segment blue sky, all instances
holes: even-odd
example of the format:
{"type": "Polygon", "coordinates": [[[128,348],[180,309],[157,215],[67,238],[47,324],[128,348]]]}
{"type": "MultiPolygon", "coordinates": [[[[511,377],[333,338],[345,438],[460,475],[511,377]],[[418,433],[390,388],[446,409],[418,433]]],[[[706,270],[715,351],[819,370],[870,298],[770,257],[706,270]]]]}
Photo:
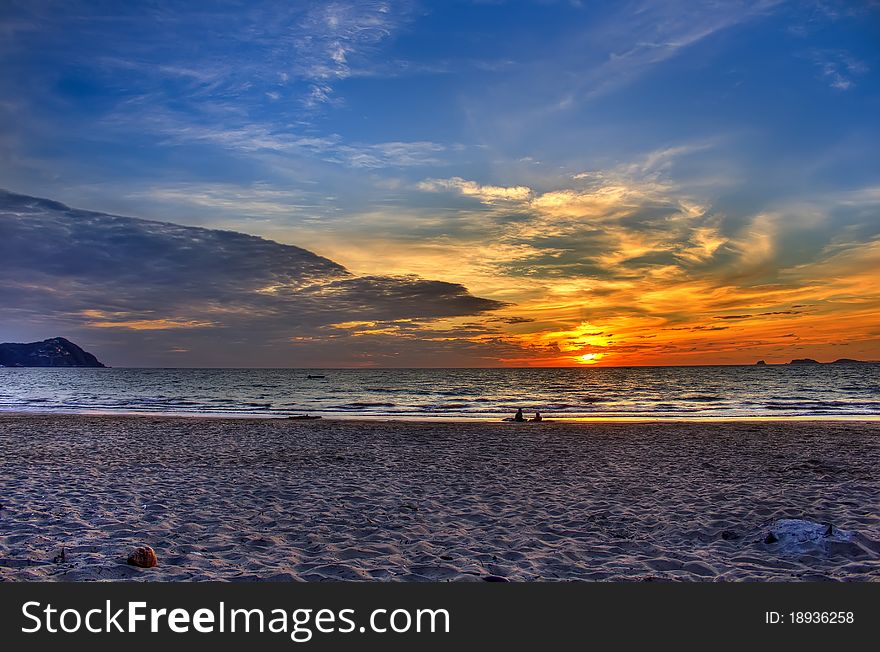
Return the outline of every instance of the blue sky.
{"type": "MultiPolygon", "coordinates": [[[[790,311],[792,303],[767,288],[815,284],[845,249],[860,261],[880,235],[880,82],[880,6],[875,2],[463,2],[382,2],[6,2],[0,10],[0,187],[86,209],[256,235],[308,249],[362,275],[414,275],[462,284],[476,295],[514,306],[500,312],[531,321],[483,337],[474,364],[523,364],[531,356],[558,361],[566,339],[584,344],[577,350],[661,361],[688,361],[684,349],[633,349],[637,334],[744,308],[757,314],[790,311]],[[681,273],[699,281],[701,294],[743,297],[688,306],[690,317],[654,304],[635,306],[636,298],[682,282],[681,273]],[[582,339],[588,323],[629,333],[627,342],[582,339]]],[[[841,314],[852,290],[795,301],[818,306],[810,318],[841,314]]],[[[746,354],[797,352],[766,336],[766,325],[756,324],[746,354]]],[[[700,359],[735,360],[733,341],[706,341],[700,359]]],[[[867,324],[860,354],[874,353],[877,329],[867,324]]],[[[831,331],[824,340],[803,344],[832,354],[831,331]]],[[[473,357],[474,337],[463,339],[462,364],[473,357]]],[[[58,323],[47,319],[34,331],[54,336],[58,323]]],[[[192,330],[160,337],[194,337],[192,330]]]]}

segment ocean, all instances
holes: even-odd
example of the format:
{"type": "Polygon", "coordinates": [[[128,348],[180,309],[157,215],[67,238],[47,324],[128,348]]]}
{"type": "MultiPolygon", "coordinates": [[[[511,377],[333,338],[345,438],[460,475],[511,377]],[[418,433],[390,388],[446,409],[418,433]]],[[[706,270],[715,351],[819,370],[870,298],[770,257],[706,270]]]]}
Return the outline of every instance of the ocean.
{"type": "Polygon", "coordinates": [[[394,418],[499,420],[522,408],[528,418],[536,409],[547,419],[708,419],[785,417],[880,418],[880,364],[828,364],[820,365],[737,366],[516,369],[216,369],[54,368],[0,368],[0,411],[92,413],[150,413],[286,417],[304,414],[341,418],[394,418]]]}

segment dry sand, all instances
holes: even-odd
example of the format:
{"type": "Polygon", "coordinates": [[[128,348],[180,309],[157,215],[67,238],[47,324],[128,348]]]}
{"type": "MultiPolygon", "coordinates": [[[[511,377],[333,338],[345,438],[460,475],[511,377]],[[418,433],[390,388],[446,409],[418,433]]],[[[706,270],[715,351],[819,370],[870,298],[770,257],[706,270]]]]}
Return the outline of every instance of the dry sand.
{"type": "Polygon", "coordinates": [[[497,576],[515,580],[867,580],[880,578],[880,423],[833,422],[494,424],[257,420],[154,417],[0,415],[0,580],[465,580],[497,576]],[[852,540],[809,543],[796,549],[763,541],[774,520],[787,518],[808,519],[850,532],[852,540]],[[160,566],[145,570],[126,565],[126,554],[141,543],[154,547],[160,566]]]}

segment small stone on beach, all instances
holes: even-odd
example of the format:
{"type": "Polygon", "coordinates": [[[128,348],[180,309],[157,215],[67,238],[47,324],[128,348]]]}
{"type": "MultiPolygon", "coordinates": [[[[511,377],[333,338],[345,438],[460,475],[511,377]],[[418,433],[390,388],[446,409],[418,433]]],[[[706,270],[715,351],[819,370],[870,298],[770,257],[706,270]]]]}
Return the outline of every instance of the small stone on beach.
{"type": "Polygon", "coordinates": [[[149,568],[157,566],[158,562],[155,551],[149,546],[143,546],[135,549],[128,557],[127,562],[128,564],[143,568],[149,568]]]}

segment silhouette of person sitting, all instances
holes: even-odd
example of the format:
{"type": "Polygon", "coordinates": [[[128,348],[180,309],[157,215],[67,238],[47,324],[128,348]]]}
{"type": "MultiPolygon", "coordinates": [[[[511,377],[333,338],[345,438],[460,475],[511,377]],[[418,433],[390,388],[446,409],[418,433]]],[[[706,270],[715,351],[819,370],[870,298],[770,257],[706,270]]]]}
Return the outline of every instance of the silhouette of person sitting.
{"type": "Polygon", "coordinates": [[[513,419],[516,422],[522,422],[526,421],[522,411],[522,408],[519,408],[516,413],[516,414],[513,419]]]}
{"type": "Polygon", "coordinates": [[[539,411],[537,411],[536,410],[534,418],[530,420],[536,422],[540,422],[542,421],[542,417],[539,411]]]}

